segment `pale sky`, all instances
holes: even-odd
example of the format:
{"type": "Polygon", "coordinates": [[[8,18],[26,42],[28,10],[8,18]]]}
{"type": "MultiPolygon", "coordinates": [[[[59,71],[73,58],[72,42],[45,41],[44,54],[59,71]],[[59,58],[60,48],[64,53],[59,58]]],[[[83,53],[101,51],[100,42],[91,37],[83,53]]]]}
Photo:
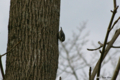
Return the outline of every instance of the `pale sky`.
{"type": "MultiPolygon", "coordinates": [[[[112,13],[109,11],[113,9],[113,0],[61,0],[61,4],[60,21],[60,26],[62,26],[65,33],[66,34],[66,38],[72,38],[72,31],[74,31],[77,29],[75,28],[81,25],[79,24],[87,20],[87,26],[86,31],[90,31],[89,39],[90,41],[94,41],[96,44],[99,41],[103,41],[105,36],[108,25],[112,14],[112,13]]],[[[0,54],[2,54],[6,52],[7,42],[7,29],[9,17],[9,12],[10,0],[0,0],[0,54]]],[[[116,15],[115,20],[120,16],[120,8],[118,8],[118,11],[116,15]]],[[[4,66],[5,68],[5,57],[2,58],[4,66]]],[[[117,5],[120,5],[120,0],[117,0],[117,5]]]]}

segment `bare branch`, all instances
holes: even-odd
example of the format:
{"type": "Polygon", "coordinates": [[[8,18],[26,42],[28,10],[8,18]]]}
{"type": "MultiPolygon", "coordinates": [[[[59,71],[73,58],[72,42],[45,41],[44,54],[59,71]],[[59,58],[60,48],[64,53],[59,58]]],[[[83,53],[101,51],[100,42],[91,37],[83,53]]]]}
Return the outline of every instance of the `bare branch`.
{"type": "Polygon", "coordinates": [[[120,18],[119,16],[118,18],[114,23],[110,30],[114,29],[113,28],[120,18]]]}
{"type": "Polygon", "coordinates": [[[62,80],[61,76],[60,78],[59,76],[59,80],[62,80]]]}
{"type": "Polygon", "coordinates": [[[7,50],[9,51],[5,53],[1,55],[0,54],[1,57],[7,54],[15,48],[13,47],[16,47],[21,41],[21,40],[15,44],[10,50],[7,50]]]}
{"type": "MultiPolygon", "coordinates": [[[[114,35],[112,39],[108,45],[105,50],[105,52],[103,56],[102,60],[103,62],[103,60],[106,56],[111,47],[119,35],[120,33],[120,29],[118,29],[114,35]]],[[[98,66],[100,63],[100,59],[99,59],[93,71],[91,76],[91,80],[94,80],[94,78],[98,70],[98,66]]]]}
{"type": "Polygon", "coordinates": [[[120,46],[110,46],[113,48],[120,48],[120,46]]]}
{"type": "Polygon", "coordinates": [[[89,69],[89,80],[91,80],[91,66],[89,69]]]}
{"type": "MultiPolygon", "coordinates": [[[[101,63],[102,65],[103,58],[105,51],[107,41],[109,36],[110,30],[108,29],[111,29],[111,26],[113,22],[113,20],[117,11],[118,7],[118,5],[116,8],[116,0],[114,0],[114,10],[109,24],[106,35],[104,42],[103,48],[102,51],[100,58],[100,62],[98,66],[100,66],[98,68],[97,77],[101,76],[100,75],[101,63]]],[[[99,78],[96,79],[99,80],[99,78]]],[[[111,47],[111,46],[110,45],[110,47],[111,47]]]]}
{"type": "Polygon", "coordinates": [[[100,47],[93,49],[88,49],[86,50],[93,51],[97,50],[103,47],[101,45],[100,47]]]}
{"type": "MultiPolygon", "coordinates": [[[[100,41],[98,42],[100,45],[98,48],[92,49],[87,48],[87,50],[92,51],[98,50],[99,49],[103,47],[103,45],[100,41]]],[[[111,48],[120,48],[120,46],[111,46],[111,48]]],[[[103,51],[99,50],[100,52],[101,54],[102,52],[103,51]]],[[[108,43],[110,42],[106,43],[106,44],[110,44],[108,43]]]]}
{"type": "Polygon", "coordinates": [[[114,10],[116,7],[116,0],[113,0],[114,10]]]}
{"type": "Polygon", "coordinates": [[[4,74],[2,62],[1,58],[2,58],[0,55],[0,65],[1,73],[3,78],[3,80],[5,75],[4,74]]]}
{"type": "MultiPolygon", "coordinates": [[[[78,77],[77,72],[78,69],[84,69],[87,65],[88,67],[87,63],[88,64],[86,59],[83,57],[81,52],[83,47],[84,47],[84,45],[89,41],[85,39],[87,38],[86,37],[88,36],[88,33],[87,33],[83,35],[82,34],[84,31],[86,25],[85,24],[87,23],[83,23],[81,27],[77,29],[79,32],[80,33],[75,34],[77,33],[73,33],[73,37],[71,41],[70,38],[67,42],[63,43],[60,44],[62,48],[60,49],[63,49],[59,52],[64,51],[64,54],[61,55],[60,53],[60,57],[64,58],[60,60],[60,61],[64,60],[63,61],[62,63],[66,63],[66,65],[62,65],[60,64],[59,68],[57,69],[61,71],[58,71],[58,72],[57,76],[61,74],[58,74],[60,73],[62,74],[63,72],[67,74],[68,76],[68,74],[72,74],[75,78],[77,80],[78,80],[79,75],[78,77]],[[79,56],[77,55],[80,54],[79,56]],[[69,72],[67,71],[70,70],[69,72]],[[68,44],[65,44],[66,43],[68,44]],[[60,67],[61,66],[63,67],[60,67]]],[[[88,76],[87,74],[86,76],[88,76]]]]}
{"type": "Polygon", "coordinates": [[[120,59],[119,57],[118,63],[115,70],[111,80],[116,80],[118,74],[120,69],[120,59]]]}
{"type": "Polygon", "coordinates": [[[113,14],[117,13],[117,10],[119,6],[118,5],[115,9],[114,7],[114,11],[111,10],[111,11],[113,14]]]}

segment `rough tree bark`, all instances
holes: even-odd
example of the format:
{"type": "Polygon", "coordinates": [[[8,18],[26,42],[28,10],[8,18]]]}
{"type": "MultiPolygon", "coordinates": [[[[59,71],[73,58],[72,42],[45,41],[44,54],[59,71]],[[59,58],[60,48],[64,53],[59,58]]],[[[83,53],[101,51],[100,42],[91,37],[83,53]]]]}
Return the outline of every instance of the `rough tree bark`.
{"type": "Polygon", "coordinates": [[[10,5],[10,13],[8,29],[8,43],[7,50],[8,50],[18,42],[21,40],[21,43],[16,46],[11,52],[7,54],[6,67],[6,72],[4,80],[55,80],[58,66],[58,39],[57,37],[59,25],[60,7],[60,0],[11,0],[10,5]]]}

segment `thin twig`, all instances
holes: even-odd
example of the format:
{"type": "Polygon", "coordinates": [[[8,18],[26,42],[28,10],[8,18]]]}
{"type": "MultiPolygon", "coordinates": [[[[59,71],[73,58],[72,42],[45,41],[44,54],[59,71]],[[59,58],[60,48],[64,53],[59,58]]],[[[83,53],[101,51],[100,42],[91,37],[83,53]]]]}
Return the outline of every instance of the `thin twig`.
{"type": "Polygon", "coordinates": [[[60,76],[59,79],[60,80],[62,80],[60,76]]]}
{"type": "Polygon", "coordinates": [[[120,18],[119,16],[118,18],[114,23],[110,30],[114,29],[113,28],[120,18]]]}
{"type": "Polygon", "coordinates": [[[103,47],[101,45],[100,47],[93,49],[88,49],[86,50],[93,51],[97,50],[103,47]]]}
{"type": "Polygon", "coordinates": [[[117,13],[117,10],[119,6],[118,5],[115,9],[114,7],[114,11],[111,10],[112,13],[117,13]]]}
{"type": "MultiPolygon", "coordinates": [[[[94,51],[99,49],[103,47],[103,44],[101,44],[98,48],[92,49],[87,48],[88,51],[94,51]]],[[[120,46],[111,46],[111,48],[120,48],[120,46]]],[[[108,42],[107,44],[109,44],[108,42]]]]}
{"type": "Polygon", "coordinates": [[[113,48],[120,48],[120,46],[110,46],[113,48]]]}
{"type": "Polygon", "coordinates": [[[78,77],[75,71],[74,70],[74,69],[69,59],[70,59],[69,52],[66,48],[64,44],[61,44],[65,51],[67,56],[68,65],[69,65],[72,71],[74,76],[75,76],[76,80],[78,80],[78,77]]]}
{"type": "Polygon", "coordinates": [[[98,43],[100,46],[98,48],[92,49],[88,49],[86,50],[92,51],[97,50],[103,47],[103,45],[99,40],[98,43]]]}
{"type": "Polygon", "coordinates": [[[18,45],[21,41],[21,40],[15,44],[12,48],[5,53],[1,55],[0,54],[1,57],[5,55],[11,51],[12,51],[12,49],[18,45]]]}
{"type": "Polygon", "coordinates": [[[91,80],[91,66],[89,69],[89,80],[91,80]]]}

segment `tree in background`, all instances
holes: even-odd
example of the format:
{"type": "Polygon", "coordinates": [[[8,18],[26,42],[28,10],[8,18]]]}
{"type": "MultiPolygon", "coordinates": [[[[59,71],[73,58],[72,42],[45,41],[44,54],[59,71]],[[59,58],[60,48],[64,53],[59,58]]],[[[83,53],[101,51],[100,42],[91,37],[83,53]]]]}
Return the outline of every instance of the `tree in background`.
{"type": "Polygon", "coordinates": [[[60,43],[59,62],[59,66],[57,76],[59,79],[60,75],[63,80],[67,79],[74,80],[86,79],[87,80],[88,78],[88,77],[85,70],[87,67],[91,66],[91,62],[92,63],[95,61],[93,60],[92,59],[90,64],[89,62],[87,60],[88,57],[87,57],[85,52],[84,51],[86,48],[85,47],[88,41],[87,36],[88,38],[89,31],[88,33],[84,33],[86,32],[85,30],[86,26],[86,22],[85,22],[79,27],[77,27],[78,33],[74,32],[73,31],[73,35],[72,38],[69,39],[63,43],[60,43]],[[84,73],[82,74],[78,73],[80,72],[84,73]]]}
{"type": "MultiPolygon", "coordinates": [[[[86,46],[89,44],[87,44],[89,40],[88,41],[89,31],[87,34],[86,27],[86,23],[84,23],[79,27],[77,28],[78,32],[73,32],[73,34],[72,38],[69,39],[63,43],[60,42],[59,59],[59,66],[57,74],[57,76],[56,80],[60,77],[63,79],[61,80],[89,80],[89,67],[93,68],[91,69],[93,70],[95,65],[99,59],[100,54],[99,51],[95,51],[91,53],[89,52],[84,51],[87,50],[88,47],[86,46]]],[[[112,49],[106,57],[106,58],[103,62],[101,68],[102,68],[101,73],[101,77],[110,79],[112,77],[114,69],[115,69],[117,62],[117,61],[119,57],[118,54],[119,56],[119,52],[120,50],[118,49],[114,49],[114,50],[112,49]],[[111,68],[109,67],[111,69],[108,69],[108,65],[112,67],[111,68]]],[[[115,30],[119,28],[119,22],[115,27],[111,33],[110,37],[112,37],[115,31],[115,30]]],[[[97,48],[100,44],[100,40],[99,43],[98,41],[99,45],[96,45],[92,40],[92,44],[91,45],[95,48],[97,48]]],[[[119,80],[120,78],[118,75],[117,80],[119,80]]],[[[99,50],[102,50],[100,49],[103,47],[99,48],[99,50]]],[[[120,42],[115,43],[117,44],[120,42]]]]}
{"type": "MultiPolygon", "coordinates": [[[[113,0],[113,5],[114,9],[112,10],[111,11],[112,15],[107,29],[105,38],[103,43],[99,42],[101,41],[98,42],[100,46],[98,48],[94,49],[87,49],[92,51],[96,50],[99,50],[100,54],[100,57],[95,66],[93,72],[92,70],[92,74],[91,75],[91,71],[90,69],[89,80],[93,80],[94,79],[96,74],[97,74],[97,79],[95,80],[100,80],[101,76],[100,74],[101,70],[101,68],[103,61],[107,55],[111,48],[120,48],[120,46],[115,46],[113,45],[114,43],[117,39],[120,33],[120,28],[115,30],[113,37],[109,40],[108,38],[109,38],[110,33],[113,29],[117,22],[119,21],[120,17],[119,17],[114,21],[115,16],[117,12],[117,10],[119,6],[117,4],[116,0],[113,0]],[[99,49],[102,48],[101,50],[99,49]]],[[[118,62],[118,63],[116,67],[117,68],[113,70],[115,70],[112,77],[111,76],[111,80],[116,80],[116,78],[117,78],[120,67],[120,56],[118,62]]]]}
{"type": "Polygon", "coordinates": [[[11,0],[10,5],[10,13],[8,29],[8,40],[7,51],[9,51],[16,43],[20,42],[17,46],[13,47],[15,48],[8,53],[7,52],[6,68],[6,72],[5,76],[3,80],[55,80],[58,66],[58,36],[57,38],[59,25],[60,7],[60,0],[11,0]]]}
{"type": "MultiPolygon", "coordinates": [[[[58,46],[57,39],[57,35],[59,23],[58,16],[59,18],[59,3],[57,0],[54,4],[49,1],[39,1],[41,2],[33,1],[22,1],[24,0],[18,1],[14,1],[12,0],[11,3],[10,13],[9,26],[8,25],[9,31],[8,46],[7,51],[10,51],[10,53],[7,53],[7,63],[6,74],[4,80],[11,80],[17,79],[24,80],[28,79],[37,80],[54,80],[56,75],[55,74],[57,68],[57,64],[58,54],[54,54],[59,52],[58,51],[56,46],[58,46]],[[14,50],[11,50],[11,46],[12,48],[16,43],[20,43],[12,49],[14,50]]],[[[96,63],[96,54],[92,56],[93,58],[90,60],[86,59],[86,52],[83,52],[84,47],[86,44],[88,40],[86,39],[87,35],[83,35],[81,38],[81,33],[84,29],[86,27],[81,27],[83,28],[79,28],[80,34],[76,35],[78,34],[73,33],[73,39],[69,40],[64,43],[61,43],[60,56],[61,61],[59,67],[57,77],[61,76],[63,78],[67,77],[71,78],[71,74],[73,75],[76,80],[82,79],[86,80],[91,79],[88,77],[88,73],[84,70],[88,68],[86,67],[95,66],[92,64],[96,63]],[[82,74],[78,72],[81,70],[82,74]],[[67,74],[64,76],[62,75],[67,74]]],[[[103,62],[102,64],[106,63],[114,57],[115,59],[115,57],[116,52],[113,56],[109,56],[107,55],[109,59],[103,62]]],[[[118,8],[115,4],[113,12],[112,10],[111,12],[113,13],[113,17],[110,19],[114,18],[114,16],[118,8]]],[[[92,75],[91,75],[93,80],[94,77],[98,70],[99,69],[95,68],[92,75]]],[[[103,45],[108,45],[109,47],[109,42],[104,43],[104,44],[100,42],[99,44],[104,48],[103,45]]],[[[110,28],[109,26],[108,31],[111,31],[113,26],[115,25],[111,23],[110,28]]],[[[118,61],[112,61],[112,65],[113,64],[118,61]]],[[[100,50],[100,54],[105,52],[100,50]]],[[[120,32],[119,28],[116,32],[120,32]]],[[[115,46],[110,46],[111,48],[115,46]]],[[[82,26],[85,25],[84,23],[82,26]]],[[[109,41],[112,42],[113,40],[109,41]]],[[[98,54],[97,57],[99,57],[98,54]]],[[[120,19],[119,17],[118,20],[120,19]]],[[[98,66],[100,65],[95,65],[98,66]]]]}
{"type": "MultiPolygon", "coordinates": [[[[112,34],[114,34],[111,38],[111,40],[108,40],[109,35],[112,31],[117,22],[119,21],[120,17],[113,22],[115,15],[119,6],[116,4],[116,0],[113,0],[114,6],[114,10],[112,11],[111,9],[112,15],[109,25],[108,26],[108,27],[105,38],[104,43],[103,43],[99,41],[98,43],[99,45],[100,46],[94,49],[87,49],[91,51],[99,50],[99,55],[98,53],[92,56],[92,54],[89,56],[93,57],[91,59],[87,58],[85,52],[82,52],[85,44],[86,46],[87,40],[85,38],[81,38],[81,35],[79,34],[75,34],[75,36],[73,32],[73,38],[68,40],[67,42],[63,43],[61,43],[60,54],[60,62],[57,76],[59,77],[60,75],[63,79],[67,78],[69,80],[89,80],[94,80],[96,76],[97,79],[95,80],[100,80],[101,78],[114,80],[118,79],[119,80],[120,78],[118,75],[118,74],[120,67],[120,57],[119,59],[117,58],[116,60],[116,58],[118,55],[119,50],[115,50],[114,52],[109,50],[113,48],[120,48],[120,46],[114,46],[113,44],[118,37],[120,33],[120,28],[118,29],[115,28],[114,33],[112,34]],[[102,70],[101,68],[105,66],[104,65],[108,63],[109,61],[113,66],[112,65],[110,70],[109,68],[109,72],[106,72],[107,69],[102,70]],[[92,65],[92,71],[88,69],[89,72],[85,71],[86,67],[91,67],[92,65]],[[109,73],[111,69],[112,73],[109,73]],[[105,56],[107,58],[104,60],[105,56]],[[100,74],[101,70],[103,72],[100,74]],[[98,74],[97,75],[97,76],[94,75],[98,74]],[[74,78],[71,77],[73,76],[74,78]],[[109,51],[109,55],[108,53],[109,51]]],[[[80,33],[82,32],[84,27],[80,26],[82,27],[79,29],[78,29],[80,33]]],[[[84,37],[86,37],[85,35],[84,37]]],[[[110,69],[110,66],[109,67],[110,69]]]]}

